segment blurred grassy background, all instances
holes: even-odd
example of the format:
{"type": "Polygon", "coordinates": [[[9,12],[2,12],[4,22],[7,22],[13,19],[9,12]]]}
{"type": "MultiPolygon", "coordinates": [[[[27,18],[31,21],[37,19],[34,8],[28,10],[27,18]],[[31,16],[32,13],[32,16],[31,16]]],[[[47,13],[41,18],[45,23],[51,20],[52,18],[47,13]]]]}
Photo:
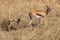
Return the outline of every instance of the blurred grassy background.
{"type": "MultiPolygon", "coordinates": [[[[21,27],[20,29],[17,30],[13,30],[9,32],[4,31],[0,30],[0,40],[60,40],[60,0],[0,0],[0,27],[2,27],[5,26],[6,27],[6,22],[4,22],[5,19],[7,21],[9,18],[17,17],[20,16],[22,21],[21,21],[21,23],[19,27],[21,27]],[[46,10],[46,6],[45,5],[48,5],[51,8],[51,12],[49,12],[49,14],[43,18],[41,19],[40,26],[36,26],[36,27],[26,27],[26,28],[23,28],[23,26],[28,25],[28,22],[29,22],[29,16],[28,15],[29,10],[32,10],[32,9],[43,10],[45,11],[46,10]],[[2,24],[1,23],[4,22],[3,24],[5,24],[5,25],[2,26],[2,24]]],[[[1,29],[1,28],[0,29],[1,29]]]]}

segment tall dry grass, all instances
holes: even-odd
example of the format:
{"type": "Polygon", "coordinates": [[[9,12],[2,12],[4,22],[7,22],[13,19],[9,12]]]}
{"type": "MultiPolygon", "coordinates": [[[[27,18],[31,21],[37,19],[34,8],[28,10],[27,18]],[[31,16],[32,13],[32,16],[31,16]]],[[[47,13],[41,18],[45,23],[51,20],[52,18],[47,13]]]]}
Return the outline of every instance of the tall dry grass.
{"type": "MultiPolygon", "coordinates": [[[[60,40],[60,0],[0,0],[0,27],[2,27],[3,28],[6,27],[8,19],[10,18],[14,18],[20,16],[21,17],[21,21],[19,27],[21,27],[17,30],[12,30],[9,32],[0,30],[0,40],[60,40]],[[44,5],[48,5],[51,9],[51,13],[50,11],[49,14],[43,18],[41,19],[40,26],[35,25],[35,27],[32,27],[27,26],[28,25],[29,21],[29,17],[28,14],[29,10],[34,10],[35,9],[40,10],[44,10],[45,11],[46,10],[46,6],[44,5]],[[26,26],[28,27],[23,28],[25,27],[24,26],[26,26]],[[2,22],[3,24],[4,25],[1,24],[2,22]]],[[[34,23],[37,21],[32,22],[34,23]]],[[[1,28],[0,28],[0,29],[1,29],[1,28]]]]}

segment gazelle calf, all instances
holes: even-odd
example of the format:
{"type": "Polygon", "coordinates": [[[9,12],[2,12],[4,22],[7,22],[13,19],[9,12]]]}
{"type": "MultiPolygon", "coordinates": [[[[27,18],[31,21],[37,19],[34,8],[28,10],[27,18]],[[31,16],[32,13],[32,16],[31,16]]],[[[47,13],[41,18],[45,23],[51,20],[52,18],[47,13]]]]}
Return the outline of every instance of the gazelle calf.
{"type": "Polygon", "coordinates": [[[17,28],[17,26],[15,26],[20,24],[18,23],[22,20],[19,18],[12,18],[7,21],[9,21],[8,30],[9,32],[10,30],[10,28],[13,27],[17,28]]]}
{"type": "Polygon", "coordinates": [[[40,10],[32,10],[28,13],[30,18],[30,19],[29,25],[31,25],[33,21],[31,20],[34,19],[34,17],[38,19],[40,24],[40,19],[48,14],[51,9],[50,10],[49,6],[46,5],[46,11],[40,10]]]}

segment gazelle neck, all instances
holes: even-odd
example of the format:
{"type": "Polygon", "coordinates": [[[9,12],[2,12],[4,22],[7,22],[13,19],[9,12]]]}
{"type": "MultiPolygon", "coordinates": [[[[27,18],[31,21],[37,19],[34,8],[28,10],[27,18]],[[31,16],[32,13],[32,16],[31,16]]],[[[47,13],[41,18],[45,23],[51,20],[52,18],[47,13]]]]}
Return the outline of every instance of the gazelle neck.
{"type": "Polygon", "coordinates": [[[49,12],[48,8],[47,7],[46,14],[46,16],[49,12]]]}
{"type": "Polygon", "coordinates": [[[47,15],[49,13],[50,9],[47,5],[46,14],[47,15]]]}

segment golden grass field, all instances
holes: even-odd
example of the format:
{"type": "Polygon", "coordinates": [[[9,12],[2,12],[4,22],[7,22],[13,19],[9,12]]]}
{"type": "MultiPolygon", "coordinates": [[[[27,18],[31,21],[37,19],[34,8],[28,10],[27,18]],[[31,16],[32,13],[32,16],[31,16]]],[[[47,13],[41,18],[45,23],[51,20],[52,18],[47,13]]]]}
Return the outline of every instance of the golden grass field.
{"type": "MultiPolygon", "coordinates": [[[[60,0],[0,0],[0,40],[60,40],[60,0]],[[51,10],[48,15],[43,18],[41,18],[40,25],[38,25],[40,26],[36,25],[32,27],[27,26],[30,20],[29,21],[29,17],[28,14],[29,10],[34,10],[35,9],[40,10],[44,10],[45,12],[46,8],[46,4],[47,5],[51,8],[51,10]],[[13,18],[17,17],[20,16],[21,17],[21,21],[18,29],[16,30],[12,30],[9,32],[4,29],[6,29],[5,26],[6,28],[7,21],[10,17],[11,18],[15,17],[13,18]],[[3,28],[4,30],[2,30],[3,28]],[[25,26],[27,27],[24,27],[25,26]]],[[[34,23],[38,22],[36,21],[32,22],[34,23]]],[[[34,18],[34,20],[35,20],[35,19],[34,18]]]]}

